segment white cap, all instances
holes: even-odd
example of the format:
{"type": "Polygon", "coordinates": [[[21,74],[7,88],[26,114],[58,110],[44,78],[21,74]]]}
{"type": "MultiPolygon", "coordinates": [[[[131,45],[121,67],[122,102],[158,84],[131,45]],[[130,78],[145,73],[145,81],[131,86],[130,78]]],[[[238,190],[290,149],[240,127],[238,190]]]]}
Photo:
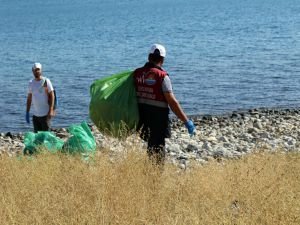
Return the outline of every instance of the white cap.
{"type": "Polygon", "coordinates": [[[153,54],[158,52],[161,57],[166,57],[166,51],[165,47],[159,44],[153,44],[151,47],[150,52],[148,53],[153,54]],[[155,53],[155,50],[159,50],[157,51],[155,53]]]}
{"type": "Polygon", "coordinates": [[[34,63],[32,67],[33,70],[38,69],[42,70],[42,65],[39,63],[34,63]]]}

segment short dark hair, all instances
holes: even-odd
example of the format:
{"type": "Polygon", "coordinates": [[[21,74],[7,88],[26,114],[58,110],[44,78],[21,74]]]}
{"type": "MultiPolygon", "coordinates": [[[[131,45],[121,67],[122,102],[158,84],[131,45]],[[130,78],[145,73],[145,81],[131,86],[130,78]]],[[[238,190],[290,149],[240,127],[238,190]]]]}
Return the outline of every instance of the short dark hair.
{"type": "Polygon", "coordinates": [[[158,63],[163,62],[164,61],[164,57],[160,56],[159,54],[155,54],[154,52],[154,54],[150,53],[148,57],[149,62],[158,63]]]}

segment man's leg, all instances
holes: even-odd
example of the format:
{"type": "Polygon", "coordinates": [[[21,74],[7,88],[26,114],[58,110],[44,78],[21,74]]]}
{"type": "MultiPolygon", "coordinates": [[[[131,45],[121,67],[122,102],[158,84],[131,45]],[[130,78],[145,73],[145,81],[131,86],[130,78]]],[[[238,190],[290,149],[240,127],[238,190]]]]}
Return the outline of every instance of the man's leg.
{"type": "Polygon", "coordinates": [[[50,118],[49,120],[48,116],[43,116],[45,117],[40,117],[41,131],[49,131],[50,129],[50,118]]]}
{"type": "Polygon", "coordinates": [[[35,116],[32,117],[34,132],[37,133],[40,129],[41,131],[41,125],[40,124],[39,117],[35,116]]]}
{"type": "Polygon", "coordinates": [[[148,143],[147,152],[150,159],[151,160],[156,164],[162,166],[164,165],[165,157],[166,153],[165,152],[165,138],[161,136],[150,136],[148,143]]]}

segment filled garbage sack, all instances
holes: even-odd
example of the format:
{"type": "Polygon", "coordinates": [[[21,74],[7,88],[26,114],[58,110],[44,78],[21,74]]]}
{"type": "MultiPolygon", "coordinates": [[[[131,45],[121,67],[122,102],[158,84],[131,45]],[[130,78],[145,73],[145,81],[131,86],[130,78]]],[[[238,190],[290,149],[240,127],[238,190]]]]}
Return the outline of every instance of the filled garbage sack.
{"type": "Polygon", "coordinates": [[[23,151],[24,154],[33,154],[39,150],[40,149],[45,149],[45,148],[51,152],[56,152],[62,149],[63,145],[64,145],[64,141],[57,137],[51,132],[45,131],[41,131],[37,133],[29,132],[25,133],[24,137],[24,141],[25,147],[23,151]]]}
{"type": "Polygon", "coordinates": [[[91,131],[86,122],[82,122],[81,124],[77,125],[76,124],[72,125],[68,128],[68,132],[72,135],[68,138],[63,145],[62,150],[62,152],[73,153],[94,153],[96,150],[96,143],[93,135],[91,131]]]}
{"type": "Polygon", "coordinates": [[[93,122],[101,132],[115,137],[123,137],[130,133],[126,131],[134,129],[138,123],[139,117],[137,101],[135,89],[133,79],[132,72],[128,71],[128,72],[119,73],[106,78],[97,80],[91,85],[90,89],[91,101],[90,99],[89,113],[90,117],[93,122]]]}

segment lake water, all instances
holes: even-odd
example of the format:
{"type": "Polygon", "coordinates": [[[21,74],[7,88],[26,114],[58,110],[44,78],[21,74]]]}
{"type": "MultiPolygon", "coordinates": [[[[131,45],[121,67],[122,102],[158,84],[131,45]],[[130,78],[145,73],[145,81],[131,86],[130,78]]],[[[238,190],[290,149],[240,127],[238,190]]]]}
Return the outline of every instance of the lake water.
{"type": "Polygon", "coordinates": [[[300,0],[130,0],[117,1],[111,0],[63,0],[26,1],[18,0],[0,0],[0,77],[1,83],[0,96],[0,132],[32,130],[32,124],[26,125],[25,115],[28,80],[32,79],[31,66],[35,61],[42,62],[44,75],[51,79],[57,90],[60,103],[57,117],[53,121],[53,127],[65,127],[88,119],[89,95],[89,87],[94,80],[143,65],[146,61],[148,51],[152,43],[162,43],[167,48],[167,55],[164,67],[169,73],[172,81],[175,95],[188,115],[201,114],[219,114],[235,110],[259,107],[300,107],[300,0]]]}

